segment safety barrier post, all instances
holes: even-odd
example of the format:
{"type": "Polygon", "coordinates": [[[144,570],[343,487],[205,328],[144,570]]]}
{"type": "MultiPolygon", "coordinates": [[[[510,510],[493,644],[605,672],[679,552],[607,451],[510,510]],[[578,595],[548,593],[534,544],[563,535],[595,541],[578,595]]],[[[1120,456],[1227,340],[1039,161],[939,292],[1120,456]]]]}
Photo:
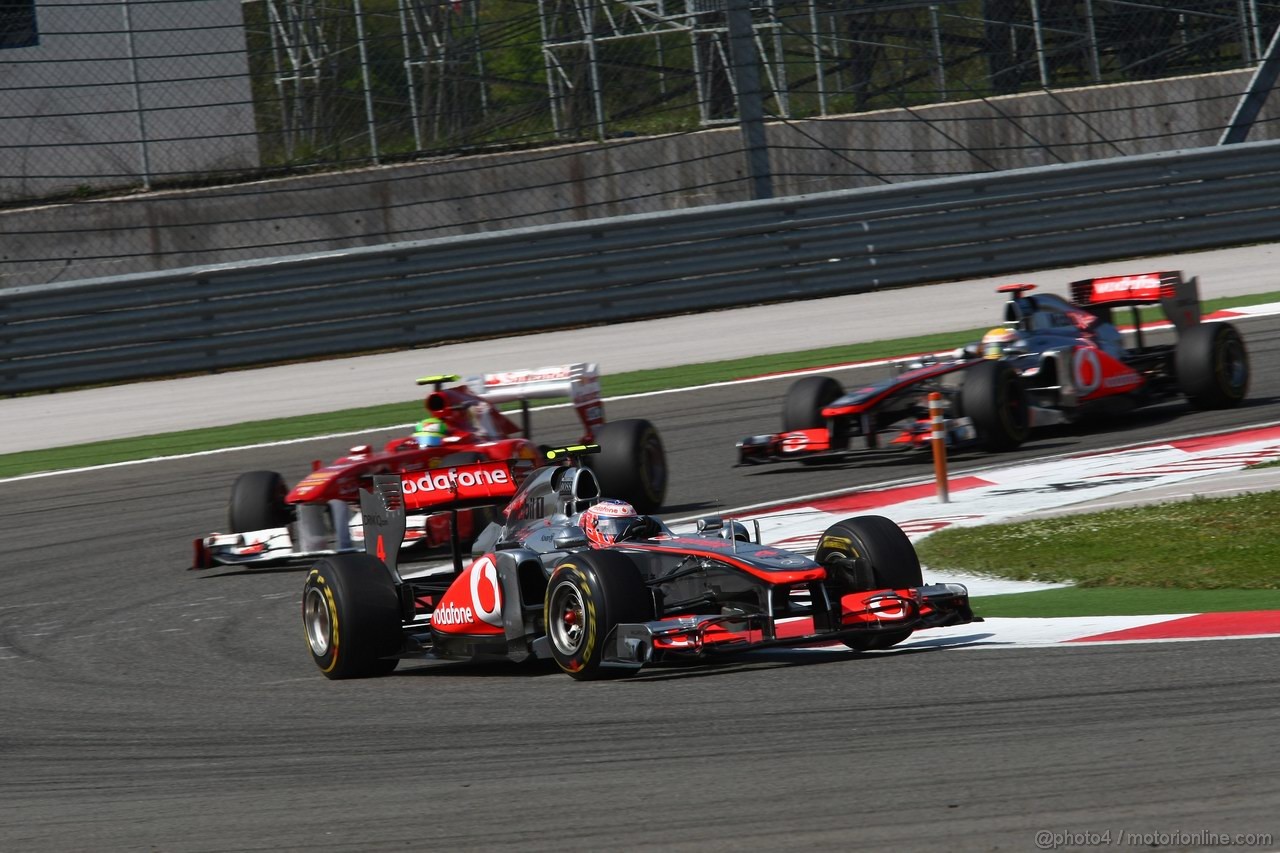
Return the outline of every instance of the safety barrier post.
{"type": "Polygon", "coordinates": [[[928,396],[929,411],[931,422],[931,438],[935,478],[939,503],[949,503],[949,496],[942,400],[942,395],[937,392],[931,392],[928,396]]]}

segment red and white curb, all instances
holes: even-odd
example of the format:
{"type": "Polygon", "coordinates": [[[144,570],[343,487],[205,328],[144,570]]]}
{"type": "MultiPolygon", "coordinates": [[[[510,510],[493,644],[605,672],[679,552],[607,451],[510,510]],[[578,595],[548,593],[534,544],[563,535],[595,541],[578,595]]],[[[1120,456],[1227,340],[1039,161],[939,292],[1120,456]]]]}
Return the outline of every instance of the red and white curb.
{"type": "Polygon", "coordinates": [[[1280,611],[1249,611],[1194,614],[1036,618],[991,618],[979,623],[921,632],[896,648],[960,648],[978,650],[1143,643],[1280,637],[1280,611]]]}

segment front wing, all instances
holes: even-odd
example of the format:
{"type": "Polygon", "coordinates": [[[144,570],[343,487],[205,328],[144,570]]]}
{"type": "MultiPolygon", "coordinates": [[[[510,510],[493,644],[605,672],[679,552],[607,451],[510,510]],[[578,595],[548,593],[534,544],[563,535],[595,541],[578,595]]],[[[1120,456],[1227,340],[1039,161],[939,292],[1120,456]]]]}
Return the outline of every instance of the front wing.
{"type": "Polygon", "coordinates": [[[911,589],[849,593],[842,598],[840,626],[818,631],[812,615],[775,620],[764,617],[718,616],[685,616],[617,626],[604,643],[609,652],[602,665],[633,670],[661,657],[700,657],[765,648],[826,645],[878,634],[920,630],[982,621],[970,609],[967,588],[960,584],[935,584],[911,589]]]}
{"type": "MultiPolygon", "coordinates": [[[[360,514],[351,514],[348,524],[336,526],[344,534],[325,537],[324,542],[314,542],[300,534],[297,525],[231,534],[215,533],[193,540],[193,569],[206,569],[221,565],[263,568],[310,561],[327,555],[364,551],[364,533],[360,514]]],[[[401,552],[411,549],[441,546],[449,542],[448,522],[443,516],[415,515],[407,518],[405,535],[400,547],[401,552]]]]}

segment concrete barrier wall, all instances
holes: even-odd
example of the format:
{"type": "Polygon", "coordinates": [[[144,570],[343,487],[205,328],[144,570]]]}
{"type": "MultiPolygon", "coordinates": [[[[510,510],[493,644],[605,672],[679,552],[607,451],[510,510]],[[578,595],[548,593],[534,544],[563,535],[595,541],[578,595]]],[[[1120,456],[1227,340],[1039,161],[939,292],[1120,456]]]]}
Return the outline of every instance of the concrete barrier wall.
{"type": "MultiPolygon", "coordinates": [[[[348,248],[749,200],[740,136],[736,127],[683,134],[423,162],[190,191],[172,191],[0,212],[0,231],[7,235],[0,258],[0,287],[63,281],[348,248]]],[[[1247,71],[986,99],[842,117],[770,124],[769,135],[775,196],[874,186],[923,178],[1094,160],[1215,144],[1250,78],[1247,71]]],[[[1279,106],[1269,103],[1250,141],[1280,137],[1279,106]]]]}

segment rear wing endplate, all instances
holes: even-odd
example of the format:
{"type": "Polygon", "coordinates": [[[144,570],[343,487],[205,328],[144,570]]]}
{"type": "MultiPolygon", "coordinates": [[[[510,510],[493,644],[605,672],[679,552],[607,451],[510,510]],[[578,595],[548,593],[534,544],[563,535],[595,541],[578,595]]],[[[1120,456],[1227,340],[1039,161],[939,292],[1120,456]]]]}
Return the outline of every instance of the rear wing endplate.
{"type": "Polygon", "coordinates": [[[382,561],[389,569],[393,578],[398,578],[397,559],[406,531],[406,513],[399,475],[374,475],[374,492],[361,489],[359,495],[366,552],[382,561]]]}

